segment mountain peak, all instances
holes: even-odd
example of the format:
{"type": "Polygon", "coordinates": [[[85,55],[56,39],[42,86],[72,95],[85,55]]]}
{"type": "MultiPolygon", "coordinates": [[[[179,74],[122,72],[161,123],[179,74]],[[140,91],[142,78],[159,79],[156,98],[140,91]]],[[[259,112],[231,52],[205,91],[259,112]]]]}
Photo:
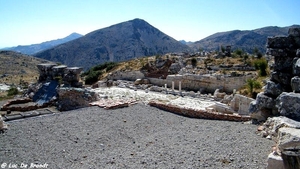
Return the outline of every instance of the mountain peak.
{"type": "Polygon", "coordinates": [[[36,54],[36,56],[42,58],[56,62],[60,62],[69,66],[79,66],[87,69],[95,65],[110,61],[113,62],[117,62],[129,60],[135,58],[147,56],[152,56],[158,54],[163,54],[171,52],[180,52],[188,50],[188,46],[182,44],[171,37],[163,33],[142,19],[134,19],[91,32],[82,37],[46,51],[36,54]]]}

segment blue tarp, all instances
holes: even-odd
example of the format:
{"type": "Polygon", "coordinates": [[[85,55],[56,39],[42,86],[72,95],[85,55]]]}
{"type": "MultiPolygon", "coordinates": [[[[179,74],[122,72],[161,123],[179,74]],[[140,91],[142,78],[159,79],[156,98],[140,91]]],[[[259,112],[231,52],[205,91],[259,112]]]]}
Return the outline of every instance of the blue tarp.
{"type": "Polygon", "coordinates": [[[35,94],[33,97],[33,101],[37,103],[39,105],[43,105],[49,103],[52,99],[52,98],[57,96],[57,91],[56,89],[58,86],[59,85],[57,81],[53,80],[53,81],[48,82],[44,84],[43,85],[35,94]]]}

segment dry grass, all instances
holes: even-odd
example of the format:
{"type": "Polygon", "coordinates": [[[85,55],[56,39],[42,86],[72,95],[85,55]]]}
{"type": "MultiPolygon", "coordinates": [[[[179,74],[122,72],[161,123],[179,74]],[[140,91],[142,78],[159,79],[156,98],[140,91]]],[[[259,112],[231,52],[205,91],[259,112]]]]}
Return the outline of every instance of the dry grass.
{"type": "Polygon", "coordinates": [[[11,85],[16,85],[20,84],[21,81],[28,83],[35,82],[37,81],[39,75],[37,67],[37,63],[38,64],[49,62],[41,59],[18,53],[14,52],[2,51],[0,53],[0,83],[5,83],[11,85]]]}

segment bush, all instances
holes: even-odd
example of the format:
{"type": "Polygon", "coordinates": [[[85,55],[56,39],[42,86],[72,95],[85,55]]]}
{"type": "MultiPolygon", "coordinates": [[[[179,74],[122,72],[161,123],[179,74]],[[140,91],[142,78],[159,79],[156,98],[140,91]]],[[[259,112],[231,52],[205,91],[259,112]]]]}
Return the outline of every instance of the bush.
{"type": "Polygon", "coordinates": [[[254,61],[254,66],[256,70],[259,70],[259,76],[265,76],[267,75],[267,71],[266,71],[268,64],[266,60],[267,59],[262,58],[254,61]]]}
{"type": "Polygon", "coordinates": [[[9,89],[7,95],[8,96],[12,96],[17,95],[19,91],[18,90],[17,88],[13,87],[9,89]]]}
{"type": "Polygon", "coordinates": [[[106,62],[106,63],[95,66],[90,69],[82,74],[81,76],[86,76],[85,79],[85,84],[92,84],[98,81],[99,76],[101,75],[105,68],[107,72],[108,71],[112,69],[118,65],[117,63],[113,62],[106,62]]]}
{"type": "Polygon", "coordinates": [[[195,67],[197,66],[197,59],[196,58],[192,58],[191,61],[192,66],[195,67]]]}
{"type": "Polygon", "coordinates": [[[249,94],[250,93],[252,98],[255,98],[257,94],[254,90],[255,89],[261,89],[262,85],[257,81],[253,79],[248,79],[247,82],[247,86],[249,90],[249,94]]]}
{"type": "Polygon", "coordinates": [[[96,82],[97,82],[99,77],[102,73],[101,71],[90,71],[88,75],[86,76],[85,80],[85,84],[92,84],[96,82]]]}

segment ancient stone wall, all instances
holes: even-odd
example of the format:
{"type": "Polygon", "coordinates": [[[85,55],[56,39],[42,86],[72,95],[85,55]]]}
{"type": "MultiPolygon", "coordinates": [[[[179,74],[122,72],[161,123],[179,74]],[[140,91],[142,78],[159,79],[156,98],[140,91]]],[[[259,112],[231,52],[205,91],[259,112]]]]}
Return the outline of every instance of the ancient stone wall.
{"type": "MultiPolygon", "coordinates": [[[[174,82],[174,86],[178,91],[179,87],[179,82],[181,82],[181,88],[187,90],[201,91],[202,92],[212,93],[217,89],[221,89],[225,92],[232,93],[234,89],[238,89],[244,85],[245,85],[246,81],[254,76],[252,75],[247,75],[239,77],[228,77],[222,76],[204,75],[187,74],[183,75],[168,75],[166,79],[152,78],[148,78],[151,84],[159,86],[165,86],[166,83],[168,88],[172,88],[172,82],[174,82]]],[[[145,78],[145,77],[142,72],[138,71],[133,71],[129,72],[116,72],[116,73],[109,76],[108,79],[113,80],[129,80],[134,81],[137,79],[141,79],[145,78]]]]}
{"type": "Polygon", "coordinates": [[[45,82],[54,80],[54,79],[65,85],[67,85],[73,87],[82,87],[82,83],[80,82],[79,81],[79,76],[83,68],[77,67],[67,67],[66,65],[46,64],[41,64],[37,65],[39,72],[40,76],[39,77],[39,82],[45,82]]]}
{"type": "Polygon", "coordinates": [[[287,36],[269,37],[267,41],[267,55],[271,55],[274,56],[274,69],[271,74],[271,77],[264,88],[264,92],[259,93],[255,101],[251,102],[249,109],[250,113],[252,113],[252,117],[258,120],[262,120],[263,121],[267,119],[267,117],[280,115],[284,116],[300,121],[300,103],[297,101],[300,100],[300,94],[299,92],[300,82],[299,78],[300,74],[300,28],[290,28],[287,36]],[[288,94],[292,92],[295,94],[288,94]]]}

